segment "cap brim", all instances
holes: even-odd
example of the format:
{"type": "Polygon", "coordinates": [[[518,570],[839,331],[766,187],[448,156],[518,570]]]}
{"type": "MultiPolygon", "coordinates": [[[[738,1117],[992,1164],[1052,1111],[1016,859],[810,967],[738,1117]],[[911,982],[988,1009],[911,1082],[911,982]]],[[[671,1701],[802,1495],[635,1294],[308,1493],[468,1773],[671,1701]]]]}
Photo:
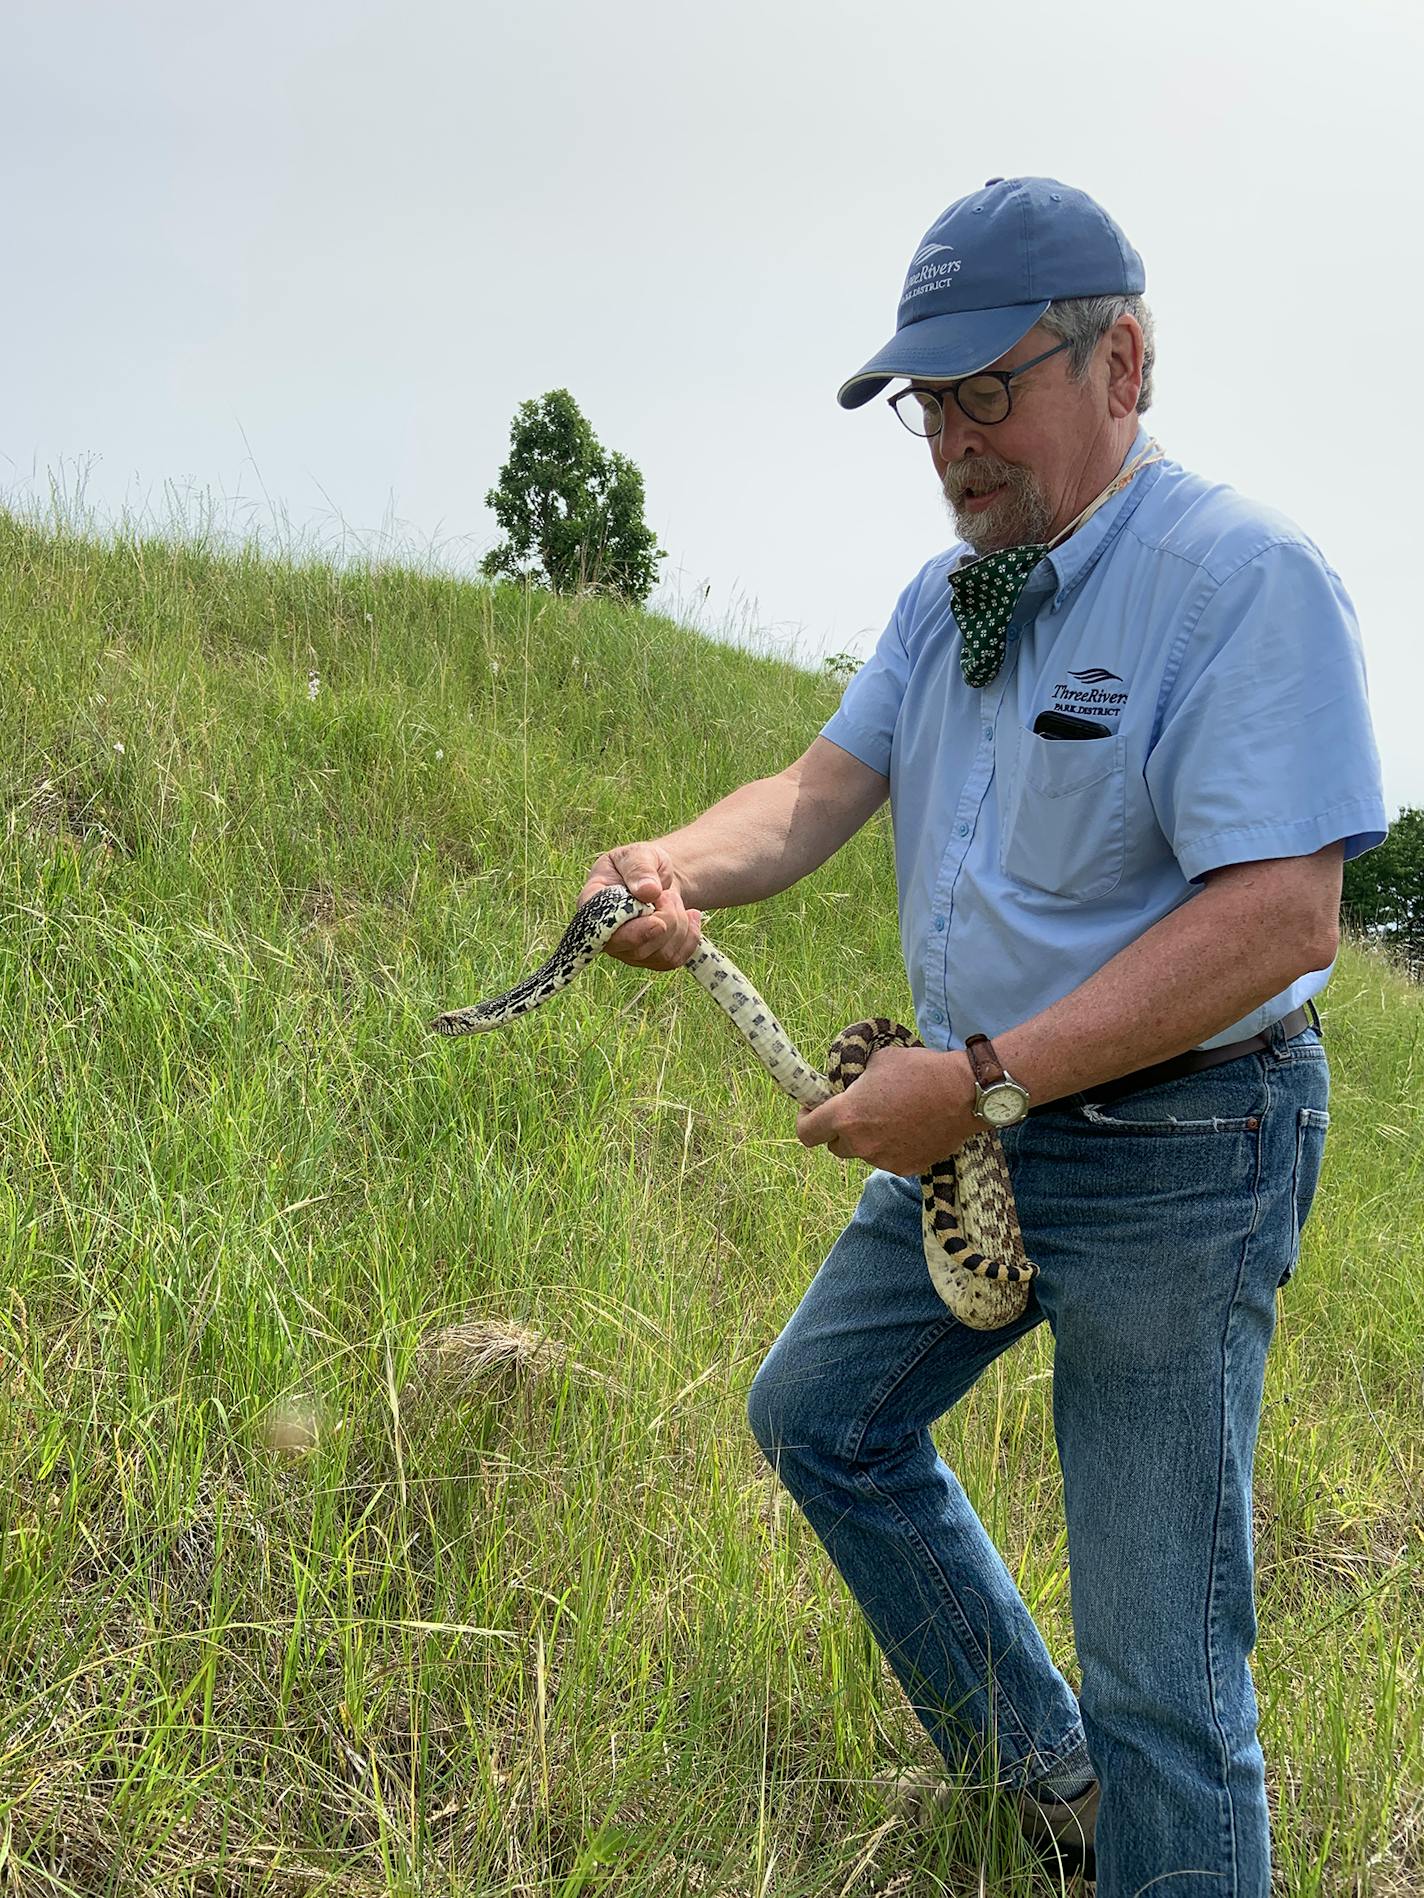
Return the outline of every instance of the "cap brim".
{"type": "Polygon", "coordinates": [[[1011,349],[1047,311],[1051,300],[1034,303],[928,317],[901,328],[893,339],[838,390],[838,403],[849,410],[861,406],[898,377],[937,380],[957,379],[983,369],[1011,349]]]}

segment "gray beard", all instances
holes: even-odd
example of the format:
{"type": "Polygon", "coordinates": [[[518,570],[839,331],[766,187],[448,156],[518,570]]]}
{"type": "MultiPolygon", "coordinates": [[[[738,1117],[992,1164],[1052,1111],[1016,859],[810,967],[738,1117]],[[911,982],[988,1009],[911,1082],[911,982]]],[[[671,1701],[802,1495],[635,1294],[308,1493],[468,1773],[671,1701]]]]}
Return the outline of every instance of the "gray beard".
{"type": "Polygon", "coordinates": [[[1006,490],[987,512],[971,514],[963,511],[950,497],[948,484],[943,493],[958,536],[978,555],[1017,546],[1046,541],[1053,516],[1036,478],[1026,469],[1005,465],[995,471],[992,467],[986,471],[1002,474],[1006,490]]]}

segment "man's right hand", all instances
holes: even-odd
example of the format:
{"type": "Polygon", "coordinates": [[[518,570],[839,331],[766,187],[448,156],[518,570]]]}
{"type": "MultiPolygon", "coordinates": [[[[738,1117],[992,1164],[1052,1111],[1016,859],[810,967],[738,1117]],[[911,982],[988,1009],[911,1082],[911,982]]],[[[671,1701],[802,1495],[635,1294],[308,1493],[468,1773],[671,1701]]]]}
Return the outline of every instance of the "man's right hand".
{"type": "Polygon", "coordinates": [[[637,900],[654,905],[654,913],[632,920],[617,931],[605,946],[605,952],[631,966],[666,972],[684,965],[699,947],[702,911],[685,907],[672,861],[665,850],[653,843],[637,843],[615,848],[597,859],[578,897],[581,906],[601,888],[623,884],[637,900]]]}

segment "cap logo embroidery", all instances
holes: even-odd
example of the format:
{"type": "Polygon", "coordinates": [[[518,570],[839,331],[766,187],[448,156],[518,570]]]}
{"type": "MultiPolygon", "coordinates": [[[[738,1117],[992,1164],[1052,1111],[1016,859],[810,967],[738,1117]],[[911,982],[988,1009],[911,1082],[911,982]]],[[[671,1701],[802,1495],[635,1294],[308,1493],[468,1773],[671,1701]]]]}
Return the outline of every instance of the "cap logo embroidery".
{"type": "Polygon", "coordinates": [[[952,253],[953,247],[937,243],[927,243],[921,247],[911,262],[901,299],[902,306],[909,300],[929,292],[949,288],[962,266],[962,259],[952,253]]]}

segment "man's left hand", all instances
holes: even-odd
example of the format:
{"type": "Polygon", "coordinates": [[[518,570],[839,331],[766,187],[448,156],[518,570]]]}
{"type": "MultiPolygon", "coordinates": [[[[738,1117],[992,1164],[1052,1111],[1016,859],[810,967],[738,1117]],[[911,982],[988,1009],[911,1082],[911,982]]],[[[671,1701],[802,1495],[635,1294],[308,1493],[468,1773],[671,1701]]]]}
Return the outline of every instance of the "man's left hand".
{"type": "Polygon", "coordinates": [[[817,1108],[801,1111],[796,1124],[797,1137],[808,1147],[823,1145],[839,1159],[858,1158],[886,1171],[902,1175],[919,1174],[954,1154],[985,1125],[973,1116],[974,1082],[967,1057],[963,1053],[894,1047],[877,1050],[862,1075],[846,1091],[817,1108]]]}

